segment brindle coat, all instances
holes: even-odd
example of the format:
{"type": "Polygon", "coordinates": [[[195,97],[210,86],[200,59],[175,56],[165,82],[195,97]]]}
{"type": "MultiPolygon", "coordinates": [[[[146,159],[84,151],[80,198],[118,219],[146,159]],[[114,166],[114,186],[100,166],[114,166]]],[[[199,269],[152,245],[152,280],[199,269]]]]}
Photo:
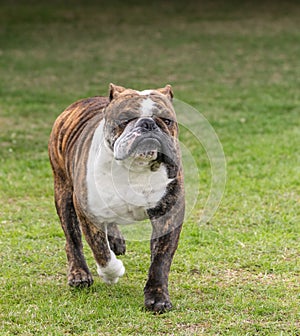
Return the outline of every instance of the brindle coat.
{"type": "MultiPolygon", "coordinates": [[[[86,214],[87,198],[87,188],[86,181],[88,156],[90,147],[95,130],[105,115],[105,111],[118,95],[124,93],[129,97],[137,98],[135,91],[111,85],[109,97],[96,97],[80,100],[68,107],[56,120],[49,141],[49,154],[54,176],[55,204],[66,239],[66,252],[69,265],[68,282],[70,286],[89,286],[93,283],[93,279],[83,254],[81,231],[83,232],[98,264],[105,267],[110,258],[110,248],[117,254],[125,254],[125,242],[115,223],[108,225],[108,233],[109,247],[107,242],[104,224],[103,229],[94,223],[92,217],[86,214]],[[80,192],[80,199],[77,198],[80,192]]],[[[175,178],[168,184],[166,193],[155,207],[147,210],[148,215],[152,223],[153,231],[151,242],[151,265],[149,270],[148,279],[144,289],[146,308],[158,312],[162,312],[171,308],[171,304],[168,291],[168,277],[172,260],[177,247],[184,215],[184,200],[183,177],[178,144],[177,146],[177,157],[178,161],[176,166],[166,163],[170,177],[175,178]]],[[[170,98],[172,94],[170,86],[157,90],[170,98]]],[[[172,130],[173,136],[177,137],[177,123],[172,130]]],[[[153,100],[157,99],[161,104],[163,100],[152,94],[153,100]]],[[[111,126],[108,122],[107,130],[111,126]]]]}

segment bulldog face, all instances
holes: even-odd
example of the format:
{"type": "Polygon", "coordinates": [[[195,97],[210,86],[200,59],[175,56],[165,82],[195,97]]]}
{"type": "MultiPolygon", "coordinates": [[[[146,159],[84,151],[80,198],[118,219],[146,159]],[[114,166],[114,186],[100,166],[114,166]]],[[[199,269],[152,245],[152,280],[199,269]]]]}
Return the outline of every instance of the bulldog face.
{"type": "Polygon", "coordinates": [[[179,158],[179,150],[177,138],[178,132],[178,127],[174,110],[171,102],[173,95],[171,87],[168,84],[164,89],[148,90],[140,92],[110,84],[110,102],[106,109],[105,116],[105,139],[108,145],[113,152],[114,157],[120,164],[130,162],[130,166],[148,167],[153,171],[158,169],[162,163],[166,165],[169,173],[169,177],[175,177],[178,168],[179,158]]]}

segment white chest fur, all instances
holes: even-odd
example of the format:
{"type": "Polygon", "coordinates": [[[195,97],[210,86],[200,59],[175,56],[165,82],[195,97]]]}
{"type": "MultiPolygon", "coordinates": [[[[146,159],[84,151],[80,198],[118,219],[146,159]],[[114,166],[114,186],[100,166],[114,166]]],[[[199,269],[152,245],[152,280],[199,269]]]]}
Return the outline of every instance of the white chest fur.
{"type": "Polygon", "coordinates": [[[103,136],[103,130],[104,122],[103,120],[96,130],[93,138],[89,154],[87,166],[87,175],[88,211],[101,222],[108,223],[126,224],[147,218],[146,210],[155,206],[163,196],[166,190],[169,181],[165,167],[162,164],[157,171],[152,172],[148,166],[136,166],[129,161],[125,162],[117,163],[111,150],[106,146],[103,136]]]}

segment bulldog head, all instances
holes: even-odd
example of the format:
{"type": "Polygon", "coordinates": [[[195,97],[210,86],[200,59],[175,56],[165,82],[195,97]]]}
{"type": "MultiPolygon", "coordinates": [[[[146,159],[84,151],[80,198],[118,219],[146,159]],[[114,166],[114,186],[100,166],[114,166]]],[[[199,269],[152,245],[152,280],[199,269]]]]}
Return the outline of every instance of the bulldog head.
{"type": "Polygon", "coordinates": [[[169,178],[174,178],[178,170],[180,157],[177,136],[178,138],[178,127],[175,112],[172,103],[173,94],[170,84],[164,88],[153,90],[137,91],[112,84],[110,84],[109,98],[110,102],[106,108],[105,113],[105,121],[104,134],[106,142],[109,147],[113,152],[114,158],[121,164],[128,164],[129,161],[131,167],[143,167],[148,168],[154,171],[158,169],[161,164],[165,164],[168,172],[169,178]]]}

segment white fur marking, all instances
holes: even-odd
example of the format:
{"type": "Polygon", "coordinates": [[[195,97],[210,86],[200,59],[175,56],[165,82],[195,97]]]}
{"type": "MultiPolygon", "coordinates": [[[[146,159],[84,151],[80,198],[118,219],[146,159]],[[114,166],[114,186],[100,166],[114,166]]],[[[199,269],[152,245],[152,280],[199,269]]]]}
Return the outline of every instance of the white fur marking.
{"type": "Polygon", "coordinates": [[[89,154],[87,168],[87,175],[88,211],[101,223],[131,224],[135,221],[142,220],[147,218],[146,210],[155,206],[163,196],[166,190],[167,186],[172,180],[168,178],[166,167],[162,164],[157,171],[152,172],[149,166],[140,165],[136,160],[129,158],[120,162],[115,162],[113,153],[107,146],[104,141],[103,134],[104,121],[102,121],[96,130],[93,138],[89,154]]]}
{"type": "Polygon", "coordinates": [[[88,205],[92,213],[94,212],[93,209],[99,207],[98,203],[99,195],[95,181],[95,164],[98,152],[100,148],[104,146],[103,132],[104,122],[105,124],[104,118],[95,131],[89,152],[87,166],[87,183],[88,205]]]}
{"type": "Polygon", "coordinates": [[[147,99],[144,99],[141,105],[141,117],[152,117],[153,115],[153,114],[152,110],[154,106],[154,101],[149,98],[145,98],[147,99]]]}
{"type": "Polygon", "coordinates": [[[121,260],[117,259],[113,251],[111,251],[111,258],[106,266],[104,267],[97,265],[97,270],[98,274],[102,277],[103,281],[108,284],[114,284],[118,282],[119,278],[119,277],[123,276],[125,272],[125,268],[121,260]]]}
{"type": "Polygon", "coordinates": [[[150,89],[151,90],[147,89],[149,90],[145,90],[141,91],[135,90],[139,95],[148,95],[152,93],[154,91],[150,89]]]}

